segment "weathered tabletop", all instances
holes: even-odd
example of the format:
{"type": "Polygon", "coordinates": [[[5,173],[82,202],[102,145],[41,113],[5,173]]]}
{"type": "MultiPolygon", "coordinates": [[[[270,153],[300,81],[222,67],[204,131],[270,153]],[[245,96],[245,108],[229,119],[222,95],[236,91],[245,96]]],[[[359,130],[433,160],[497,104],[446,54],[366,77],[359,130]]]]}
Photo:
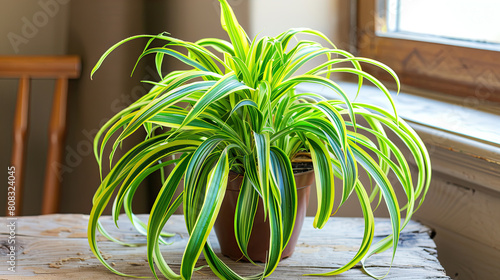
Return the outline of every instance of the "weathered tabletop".
{"type": "MultiPolygon", "coordinates": [[[[0,262],[0,279],[128,279],[109,272],[93,255],[89,248],[86,236],[86,230],[89,216],[80,214],[59,214],[55,215],[21,217],[16,220],[16,272],[8,271],[8,238],[10,234],[8,224],[11,220],[2,217],[0,225],[0,254],[3,258],[0,262]]],[[[312,227],[312,218],[307,217],[305,221],[294,255],[282,261],[276,270],[268,279],[330,279],[322,277],[302,276],[307,273],[329,272],[347,262],[356,252],[362,237],[364,222],[358,218],[332,218],[322,230],[317,230],[312,227]]],[[[429,235],[430,229],[412,220],[403,232],[395,259],[387,279],[449,279],[437,259],[436,247],[429,235]]],[[[100,235],[99,246],[108,262],[116,269],[127,274],[153,277],[146,262],[146,246],[127,247],[111,242],[100,235]]],[[[182,254],[188,238],[182,216],[174,216],[167,224],[165,230],[177,234],[171,238],[173,245],[164,245],[162,250],[168,262],[175,271],[179,271],[182,254]]],[[[134,231],[124,216],[120,221],[121,229],[116,231],[109,216],[102,219],[105,228],[123,240],[139,242],[144,242],[145,238],[134,231]]],[[[369,268],[376,274],[384,275],[389,267],[392,253],[386,252],[368,259],[369,268]]],[[[229,261],[230,266],[236,271],[248,275],[259,272],[263,269],[247,263],[229,261]]],[[[351,270],[332,279],[373,279],[361,271],[359,264],[351,270]]],[[[376,219],[376,238],[380,238],[390,233],[390,225],[388,219],[376,219]]],[[[194,279],[217,279],[208,267],[194,273],[194,279]]],[[[216,253],[219,247],[213,232],[209,237],[216,253]]],[[[202,255],[198,264],[202,265],[206,264],[202,255]]],[[[148,216],[139,216],[145,220],[148,216]]]]}

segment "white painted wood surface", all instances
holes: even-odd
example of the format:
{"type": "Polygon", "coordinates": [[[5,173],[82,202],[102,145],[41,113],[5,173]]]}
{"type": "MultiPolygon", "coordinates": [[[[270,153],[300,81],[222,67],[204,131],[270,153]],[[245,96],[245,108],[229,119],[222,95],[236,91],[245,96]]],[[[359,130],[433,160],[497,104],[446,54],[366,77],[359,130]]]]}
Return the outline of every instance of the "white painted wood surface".
{"type": "MultiPolygon", "coordinates": [[[[1,262],[0,279],[127,279],[109,272],[91,253],[86,236],[88,216],[79,214],[59,214],[55,215],[22,217],[17,219],[17,270],[14,274],[6,269],[7,250],[5,245],[8,235],[7,218],[0,218],[0,248],[1,262]]],[[[268,279],[326,279],[321,277],[302,276],[307,273],[318,273],[331,271],[348,261],[355,253],[361,241],[364,223],[360,218],[332,218],[322,230],[312,229],[312,217],[307,217],[294,255],[282,261],[276,270],[268,279]]],[[[417,222],[411,222],[402,234],[395,261],[386,279],[449,279],[437,259],[436,247],[430,236],[430,229],[417,222]]],[[[99,246],[108,262],[119,271],[129,274],[152,277],[146,261],[146,246],[127,247],[111,242],[99,235],[99,246]]],[[[183,251],[188,239],[182,216],[176,214],[167,224],[165,230],[177,234],[170,239],[174,244],[162,246],[162,252],[174,271],[178,271],[183,251]]],[[[102,219],[105,227],[119,239],[139,243],[145,242],[145,238],[134,231],[124,216],[120,221],[120,230],[115,229],[109,216],[102,219]]],[[[387,252],[373,257],[369,261],[369,268],[375,273],[383,275],[388,271],[392,255],[387,252]]],[[[247,263],[227,261],[231,268],[243,274],[248,275],[259,272],[262,268],[247,263]]],[[[359,264],[354,269],[333,278],[336,279],[372,279],[361,271],[359,264]]],[[[388,219],[377,219],[376,237],[380,238],[390,233],[390,225],[388,219]]],[[[194,273],[193,279],[217,279],[208,267],[194,273]]],[[[219,247],[215,237],[212,233],[209,239],[217,253],[219,247]]],[[[202,255],[198,265],[206,264],[202,255]]],[[[140,218],[145,220],[146,216],[140,218]]]]}

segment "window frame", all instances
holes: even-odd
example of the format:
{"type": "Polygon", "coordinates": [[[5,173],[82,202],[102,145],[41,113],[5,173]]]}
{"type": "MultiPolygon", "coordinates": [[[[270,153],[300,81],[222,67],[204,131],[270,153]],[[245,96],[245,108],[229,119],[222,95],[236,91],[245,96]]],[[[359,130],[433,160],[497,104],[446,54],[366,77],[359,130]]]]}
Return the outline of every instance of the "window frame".
{"type": "MultiPolygon", "coordinates": [[[[357,0],[357,47],[358,55],[381,61],[391,67],[398,75],[403,87],[411,87],[428,90],[440,96],[444,94],[465,98],[474,103],[486,101],[500,103],[500,51],[460,46],[424,41],[420,41],[407,38],[404,39],[386,36],[381,36],[376,33],[376,0],[357,0]]],[[[380,79],[389,80],[390,78],[383,70],[372,68],[369,72],[380,79]]]]}

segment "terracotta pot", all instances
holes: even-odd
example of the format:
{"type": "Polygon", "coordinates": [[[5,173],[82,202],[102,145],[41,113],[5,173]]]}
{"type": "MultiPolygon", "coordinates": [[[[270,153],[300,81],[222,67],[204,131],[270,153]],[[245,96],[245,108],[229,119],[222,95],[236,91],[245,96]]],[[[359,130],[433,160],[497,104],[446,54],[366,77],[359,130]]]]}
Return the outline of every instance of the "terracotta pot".
{"type": "MultiPolygon", "coordinates": [[[[235,173],[229,177],[227,190],[217,219],[214,226],[215,230],[220,246],[222,254],[234,260],[241,260],[248,261],[241,252],[237,244],[234,234],[234,215],[240,188],[243,178],[235,173]]],[[[281,259],[291,256],[294,251],[303,223],[309,199],[310,191],[310,187],[314,180],[314,173],[313,170],[301,173],[294,175],[296,183],[298,199],[297,215],[295,225],[289,242],[282,253],[281,259]]],[[[248,246],[248,254],[253,261],[266,262],[266,253],[269,248],[269,223],[264,221],[264,215],[262,202],[260,199],[258,206],[251,235],[248,246]]]]}

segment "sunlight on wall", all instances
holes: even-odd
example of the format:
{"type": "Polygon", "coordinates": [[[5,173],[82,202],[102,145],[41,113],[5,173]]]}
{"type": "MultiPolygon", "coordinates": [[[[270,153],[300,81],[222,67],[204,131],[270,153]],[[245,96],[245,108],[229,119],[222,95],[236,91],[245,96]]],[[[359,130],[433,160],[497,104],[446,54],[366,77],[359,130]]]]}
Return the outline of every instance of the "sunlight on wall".
{"type": "Polygon", "coordinates": [[[250,18],[251,26],[249,35],[252,37],[259,35],[274,36],[293,27],[306,27],[319,30],[326,34],[329,37],[333,35],[335,17],[333,17],[333,7],[336,1],[326,0],[312,0],[307,2],[299,0],[256,0],[250,2],[250,18]]]}

